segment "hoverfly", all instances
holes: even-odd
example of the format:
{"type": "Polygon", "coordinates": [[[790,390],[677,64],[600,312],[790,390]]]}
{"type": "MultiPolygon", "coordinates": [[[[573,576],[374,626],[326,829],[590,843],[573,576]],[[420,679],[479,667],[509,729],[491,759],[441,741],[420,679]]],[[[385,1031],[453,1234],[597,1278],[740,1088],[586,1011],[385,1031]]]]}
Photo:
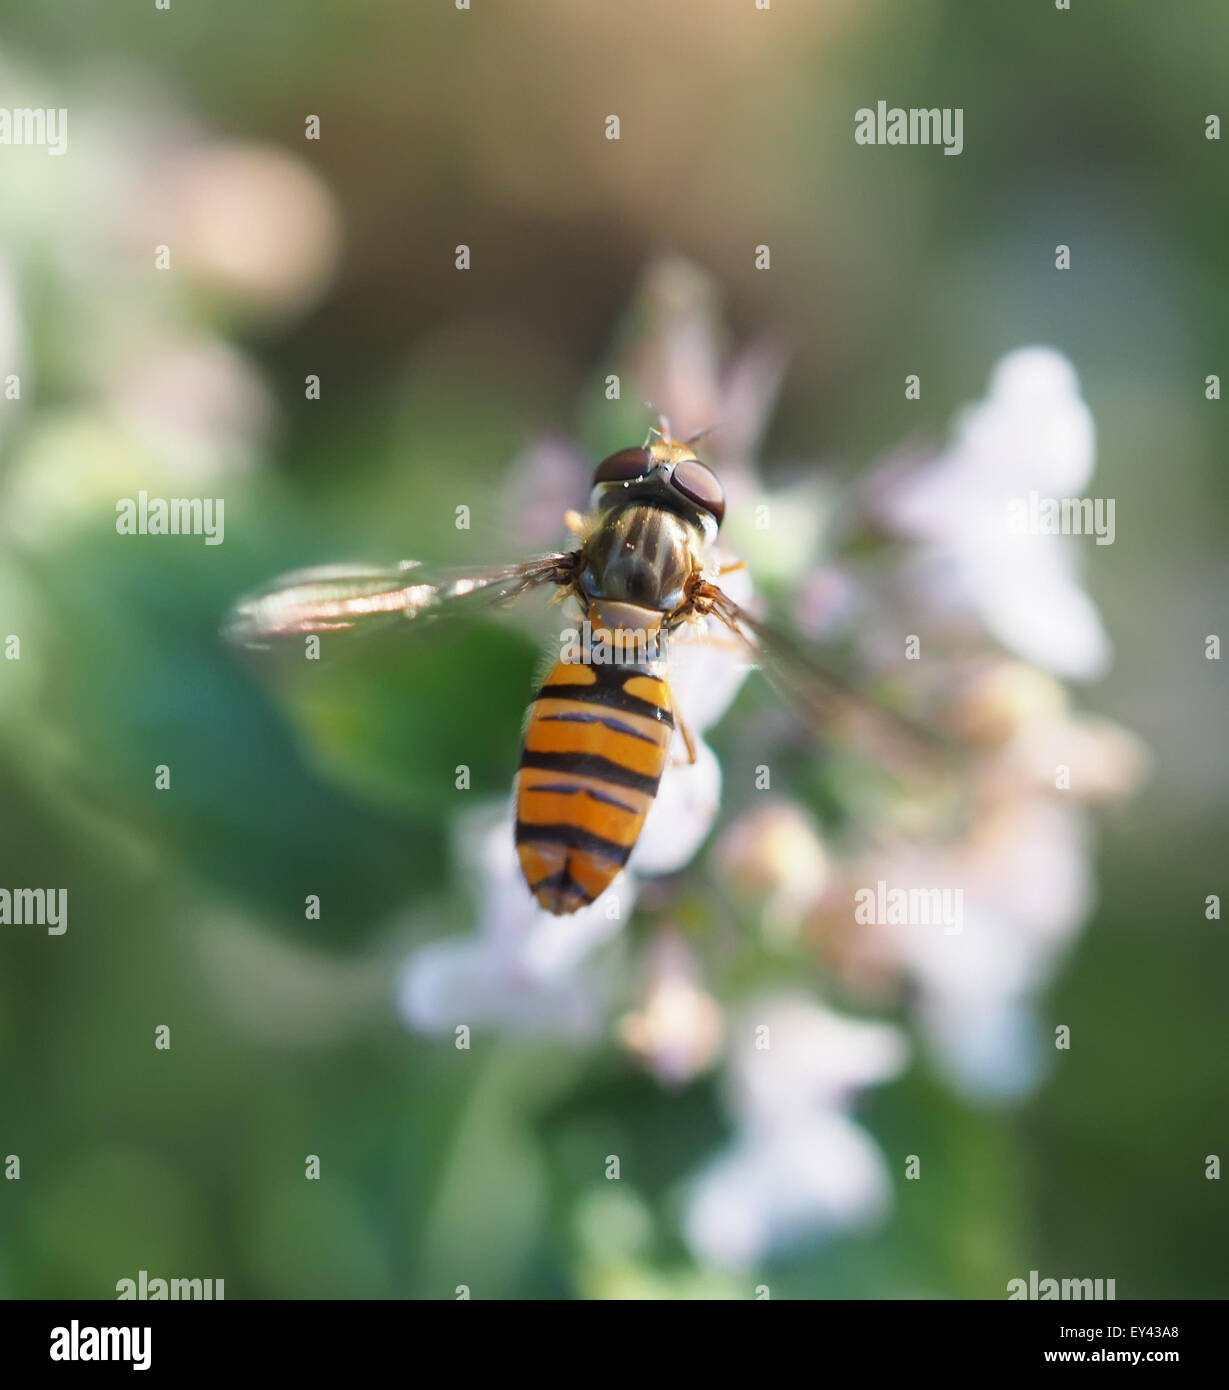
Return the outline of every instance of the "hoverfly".
{"type": "Polygon", "coordinates": [[[379,616],[417,619],[474,594],[501,602],[549,586],[580,604],[587,640],[554,663],[531,704],[516,781],[516,846],[525,881],[540,906],[557,915],[569,914],[595,901],[626,865],[657,793],[676,726],[693,762],[695,748],[671,696],[665,639],[685,625],[708,626],[713,618],[758,660],[775,652],[777,674],[806,704],[854,708],[853,692],[811,666],[805,655],[731,599],[717,582],[741,563],[720,564],[715,545],[725,510],[724,490],[714,472],[698,458],[693,441],[675,441],[662,429],[643,446],[625,448],[602,460],[594,472],[589,518],[569,517],[580,544],[515,565],[443,580],[422,576],[415,561],[391,568],[333,566],[297,571],[236,605],[226,629],[231,640],[264,646],[269,639],[349,628],[379,616]],[[595,638],[608,646],[606,656],[596,660],[591,646],[595,638]]]}

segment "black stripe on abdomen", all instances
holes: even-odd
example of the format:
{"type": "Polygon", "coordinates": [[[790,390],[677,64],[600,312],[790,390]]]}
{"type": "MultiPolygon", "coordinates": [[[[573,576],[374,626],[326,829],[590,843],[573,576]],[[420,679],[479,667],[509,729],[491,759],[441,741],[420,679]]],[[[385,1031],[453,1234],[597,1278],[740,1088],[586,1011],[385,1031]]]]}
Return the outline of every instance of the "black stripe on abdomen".
{"type": "Polygon", "coordinates": [[[625,864],[633,845],[622,845],[574,825],[561,823],[539,825],[518,821],[516,827],[516,844],[544,843],[599,856],[616,864],[625,864]]]}
{"type": "Polygon", "coordinates": [[[562,893],[574,893],[586,903],[593,903],[594,896],[575,881],[566,867],[558,872],[543,878],[529,885],[530,891],[535,895],[544,890],[556,890],[562,893]]]}
{"type": "Polygon", "coordinates": [[[658,679],[642,669],[599,666],[590,667],[598,676],[593,684],[552,683],[544,686],[537,692],[535,699],[564,699],[602,706],[619,713],[634,714],[653,719],[673,729],[674,721],[671,711],[641,697],[627,692],[623,683],[634,677],[658,679]]]}
{"type": "Polygon", "coordinates": [[[537,716],[544,722],[561,722],[591,724],[599,724],[610,730],[659,746],[658,739],[621,720],[604,717],[598,714],[569,712],[537,716]]]}
{"type": "Polygon", "coordinates": [[[652,777],[641,774],[597,754],[574,752],[536,752],[525,748],[520,763],[520,767],[590,776],[610,783],[635,789],[651,797],[656,795],[660,776],[652,777]]]}
{"type": "Polygon", "coordinates": [[[522,789],[522,794],[529,795],[536,793],[570,795],[584,795],[597,802],[608,805],[633,815],[643,814],[644,808],[631,805],[590,785],[581,783],[543,783],[535,785],[525,785],[522,789]]]}

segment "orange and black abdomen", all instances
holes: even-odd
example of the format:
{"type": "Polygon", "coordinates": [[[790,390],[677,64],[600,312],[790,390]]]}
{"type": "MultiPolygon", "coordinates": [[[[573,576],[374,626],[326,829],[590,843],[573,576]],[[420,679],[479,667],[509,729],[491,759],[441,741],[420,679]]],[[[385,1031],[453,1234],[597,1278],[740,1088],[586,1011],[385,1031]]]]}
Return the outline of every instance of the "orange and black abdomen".
{"type": "Polygon", "coordinates": [[[571,913],[597,899],[628,860],[655,797],[674,728],[668,684],[645,666],[560,663],[555,666],[532,704],[517,781],[516,843],[521,866],[530,888],[541,905],[555,914],[571,913]]]}

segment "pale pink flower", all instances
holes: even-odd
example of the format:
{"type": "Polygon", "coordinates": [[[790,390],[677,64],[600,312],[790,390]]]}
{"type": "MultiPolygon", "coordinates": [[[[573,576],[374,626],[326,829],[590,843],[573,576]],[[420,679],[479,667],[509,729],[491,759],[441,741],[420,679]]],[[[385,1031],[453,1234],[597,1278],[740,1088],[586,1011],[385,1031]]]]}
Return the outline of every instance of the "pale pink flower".
{"type": "Polygon", "coordinates": [[[679,933],[667,930],[656,939],[649,953],[646,985],[640,1005],[621,1019],[618,1029],[619,1040],[645,1064],[665,1085],[683,1084],[710,1068],[720,1050],[724,1029],[724,1011],[703,986],[696,957],[679,933]]]}
{"type": "Polygon", "coordinates": [[[683,1223],[685,1237],[698,1261],[730,1269],[750,1268],[772,1254],[846,1230],[866,1228],[881,1219],[891,1206],[891,1185],[882,1156],[868,1136],[846,1113],[860,1089],[892,1079],[904,1068],[907,1052],[902,1037],[892,1026],[845,1019],[802,994],[786,994],[760,1000],[744,1011],[730,1033],[732,1045],[728,1077],[729,1106],[738,1128],[734,1140],[707,1165],[689,1187],[683,1223]]]}
{"type": "Polygon", "coordinates": [[[900,588],[937,618],[953,623],[974,618],[1007,649],[1041,667],[1068,678],[1092,679],[1104,673],[1110,658],[1109,643],[1096,609],[1077,579],[1079,538],[1019,532],[1012,528],[1012,504],[1027,500],[1030,492],[1059,499],[1082,495],[1093,469],[1094,426],[1073,368],[1063,354],[1038,346],[1010,353],[994,369],[986,398],[959,416],[948,448],[930,461],[884,472],[869,483],[872,510],[882,525],[914,542],[900,574],[900,588]]]}

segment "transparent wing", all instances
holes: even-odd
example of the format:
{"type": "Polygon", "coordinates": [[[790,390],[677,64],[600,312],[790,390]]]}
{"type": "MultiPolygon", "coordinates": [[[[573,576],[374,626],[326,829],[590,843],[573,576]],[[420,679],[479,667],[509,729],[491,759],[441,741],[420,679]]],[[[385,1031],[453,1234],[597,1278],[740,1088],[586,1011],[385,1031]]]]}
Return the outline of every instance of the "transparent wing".
{"type": "Polygon", "coordinates": [[[512,599],[544,584],[568,585],[574,576],[580,552],[555,552],[515,565],[468,571],[429,571],[413,560],[394,566],[334,565],[311,568],[284,575],[266,588],[241,599],[230,612],[222,630],[229,641],[249,647],[269,646],[274,640],[306,634],[413,619],[464,606],[457,601],[479,596],[489,604],[512,599]]]}
{"type": "Polygon", "coordinates": [[[745,645],[753,661],[798,709],[810,727],[854,749],[904,776],[952,773],[961,756],[959,748],[935,731],[876,700],[849,681],[828,669],[804,639],[750,613],[716,586],[705,583],[697,594],[702,610],[711,613],[745,645]]]}

